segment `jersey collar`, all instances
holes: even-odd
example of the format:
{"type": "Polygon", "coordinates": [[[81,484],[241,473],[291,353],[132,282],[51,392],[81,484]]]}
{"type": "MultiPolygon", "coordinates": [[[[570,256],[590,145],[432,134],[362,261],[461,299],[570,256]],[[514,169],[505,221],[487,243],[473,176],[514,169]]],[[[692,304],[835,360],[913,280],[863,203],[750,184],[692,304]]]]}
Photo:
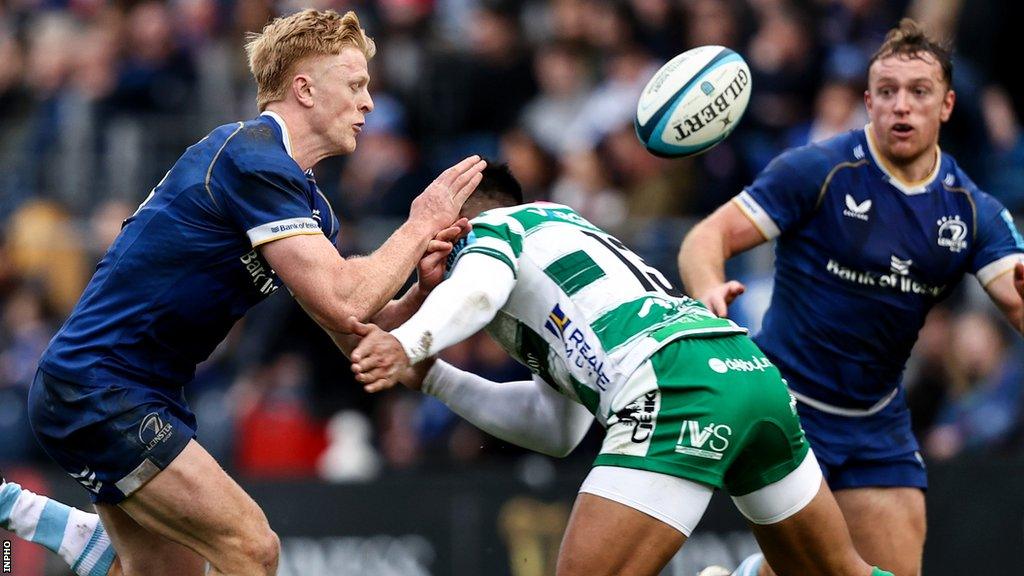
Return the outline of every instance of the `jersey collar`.
{"type": "Polygon", "coordinates": [[[942,160],[941,149],[936,145],[936,156],[935,165],[932,172],[923,179],[915,182],[906,182],[895,176],[891,166],[876,148],[871,129],[871,123],[864,126],[864,133],[868,146],[869,151],[875,164],[886,176],[893,186],[905,194],[910,195],[920,194],[928,191],[928,187],[938,176],[941,170],[942,160]]]}
{"type": "Polygon", "coordinates": [[[282,135],[283,144],[288,155],[294,159],[292,152],[289,132],[283,118],[278,114],[272,111],[264,111],[259,115],[269,117],[275,121],[280,127],[282,135]]]}

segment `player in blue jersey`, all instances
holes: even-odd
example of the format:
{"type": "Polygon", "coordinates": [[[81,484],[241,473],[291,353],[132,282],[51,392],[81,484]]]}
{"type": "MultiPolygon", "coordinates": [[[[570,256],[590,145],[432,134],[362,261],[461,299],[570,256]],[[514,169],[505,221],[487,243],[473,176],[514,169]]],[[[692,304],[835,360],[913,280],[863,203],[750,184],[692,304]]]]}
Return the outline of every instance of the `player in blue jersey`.
{"type": "Polygon", "coordinates": [[[485,163],[473,156],[444,172],[412,203],[409,219],[374,254],[363,258],[342,259],[334,244],[340,223],[314,181],[311,168],[324,157],[352,153],[367,114],[373,110],[366,62],[376,50],[354,15],[308,10],[272,21],[245,46],[257,85],[258,119],[221,126],[187,149],[130,219],[101,262],[79,302],[44,354],[28,400],[31,425],[42,446],[57,463],[89,490],[126,575],[275,574],[280,546],[262,511],[195,440],[196,419],[181,396],[194,371],[249,308],[284,285],[315,320],[345,348],[347,317],[371,318],[393,326],[411,313],[440,278],[451,242],[467,224],[456,219],[463,202],[476,186],[485,163]],[[390,302],[418,263],[421,281],[400,300],[390,302]]]}
{"type": "MultiPolygon", "coordinates": [[[[731,301],[744,291],[740,282],[724,280],[724,262],[733,255],[770,240],[777,240],[774,292],[757,343],[781,371],[798,401],[802,425],[846,518],[857,548],[868,562],[885,566],[899,576],[918,576],[925,536],[925,467],[913,436],[901,382],[903,368],[929,309],[951,292],[965,274],[973,274],[1016,329],[1022,330],[1024,282],[1023,242],[1004,206],[978,188],[938,145],[940,125],[950,117],[955,100],[949,51],[933,41],[908,18],[890,32],[870,63],[865,101],[871,123],[863,129],[781,154],[739,195],[692,229],[680,248],[679,264],[685,287],[723,317],[731,301]]],[[[744,575],[771,574],[759,558],[751,558],[736,572],[744,575]]]]}

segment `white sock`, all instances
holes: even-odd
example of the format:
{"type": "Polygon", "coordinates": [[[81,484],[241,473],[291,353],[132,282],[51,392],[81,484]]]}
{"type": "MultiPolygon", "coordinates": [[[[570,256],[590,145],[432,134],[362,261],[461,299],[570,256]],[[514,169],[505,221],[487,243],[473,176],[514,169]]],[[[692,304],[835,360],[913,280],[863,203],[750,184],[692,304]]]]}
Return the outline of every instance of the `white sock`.
{"type": "Polygon", "coordinates": [[[96,514],[91,514],[21,488],[18,484],[8,482],[0,484],[0,527],[7,529],[24,539],[38,544],[60,555],[78,576],[106,576],[115,559],[116,554],[108,536],[96,514]]]}
{"type": "Polygon", "coordinates": [[[760,567],[764,561],[764,557],[762,553],[757,553],[745,558],[732,574],[732,576],[757,576],[760,567]]]}

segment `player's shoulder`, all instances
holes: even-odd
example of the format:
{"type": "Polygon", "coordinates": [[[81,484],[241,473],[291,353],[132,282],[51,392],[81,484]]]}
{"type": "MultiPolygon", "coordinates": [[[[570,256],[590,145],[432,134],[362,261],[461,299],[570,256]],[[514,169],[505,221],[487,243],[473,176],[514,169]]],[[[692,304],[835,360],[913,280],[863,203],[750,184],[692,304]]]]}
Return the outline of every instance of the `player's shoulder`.
{"type": "Polygon", "coordinates": [[[276,125],[275,121],[267,116],[260,116],[255,119],[234,124],[231,134],[226,137],[220,153],[225,165],[229,166],[244,174],[276,172],[299,181],[304,181],[304,175],[299,167],[287,152],[280,127],[276,125]]]}
{"type": "Polygon", "coordinates": [[[472,222],[474,226],[478,224],[488,225],[504,224],[509,226],[518,233],[523,234],[542,226],[561,224],[568,224],[580,227],[598,229],[592,224],[570,207],[566,205],[544,201],[538,201],[510,207],[498,208],[483,212],[472,222]]]}
{"type": "Polygon", "coordinates": [[[1000,211],[1005,209],[1000,201],[979,187],[974,181],[958,164],[951,154],[941,152],[941,171],[938,177],[937,186],[942,193],[957,196],[961,196],[965,199],[980,212],[1000,211]]]}
{"type": "Polygon", "coordinates": [[[866,162],[867,144],[862,130],[851,130],[828,139],[788,149],[774,159],[768,169],[787,170],[806,176],[822,178],[839,166],[850,166],[866,162]]]}

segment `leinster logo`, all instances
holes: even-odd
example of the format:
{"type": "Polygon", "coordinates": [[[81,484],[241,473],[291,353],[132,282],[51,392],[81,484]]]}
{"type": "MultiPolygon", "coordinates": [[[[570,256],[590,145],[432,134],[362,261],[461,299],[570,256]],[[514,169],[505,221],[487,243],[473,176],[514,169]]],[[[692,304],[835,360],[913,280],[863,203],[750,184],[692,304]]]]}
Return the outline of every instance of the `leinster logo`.
{"type": "Polygon", "coordinates": [[[140,442],[145,446],[147,451],[152,449],[159,443],[169,438],[173,432],[173,426],[162,419],[159,414],[154,412],[147,415],[140,424],[138,435],[140,442]]]}
{"type": "Polygon", "coordinates": [[[951,217],[943,217],[937,221],[938,227],[938,245],[949,248],[951,252],[957,253],[966,248],[967,244],[966,238],[967,234],[967,226],[960,218],[958,214],[951,217]]]}

